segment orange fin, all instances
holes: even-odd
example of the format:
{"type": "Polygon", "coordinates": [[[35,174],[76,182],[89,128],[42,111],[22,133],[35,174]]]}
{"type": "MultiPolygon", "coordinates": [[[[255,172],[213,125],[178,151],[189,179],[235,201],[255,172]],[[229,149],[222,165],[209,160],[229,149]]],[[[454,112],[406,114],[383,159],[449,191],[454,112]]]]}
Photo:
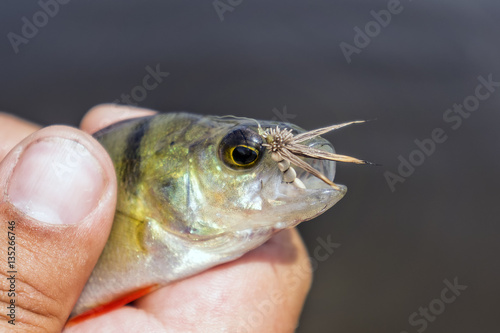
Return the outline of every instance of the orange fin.
{"type": "Polygon", "coordinates": [[[96,307],[76,316],[72,318],[66,323],[66,327],[70,327],[77,324],[82,322],[88,319],[94,318],[118,308],[131,302],[147,294],[156,289],[159,285],[153,285],[132,292],[110,302],[96,307]]]}

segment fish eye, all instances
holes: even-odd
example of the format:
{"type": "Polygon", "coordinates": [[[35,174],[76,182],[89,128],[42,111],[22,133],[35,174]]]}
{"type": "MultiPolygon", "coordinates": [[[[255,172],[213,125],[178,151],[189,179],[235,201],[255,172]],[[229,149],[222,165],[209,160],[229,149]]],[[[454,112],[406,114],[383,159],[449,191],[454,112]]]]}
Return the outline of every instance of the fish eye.
{"type": "Polygon", "coordinates": [[[238,145],[238,146],[231,148],[230,155],[232,159],[232,163],[233,162],[239,166],[242,166],[249,165],[256,161],[259,155],[259,153],[257,149],[243,145],[238,145]]]}
{"type": "Polygon", "coordinates": [[[237,128],[226,135],[222,140],[219,146],[219,153],[222,160],[226,165],[234,169],[247,169],[253,167],[257,162],[262,154],[262,138],[257,133],[250,129],[246,128],[237,128]]]}

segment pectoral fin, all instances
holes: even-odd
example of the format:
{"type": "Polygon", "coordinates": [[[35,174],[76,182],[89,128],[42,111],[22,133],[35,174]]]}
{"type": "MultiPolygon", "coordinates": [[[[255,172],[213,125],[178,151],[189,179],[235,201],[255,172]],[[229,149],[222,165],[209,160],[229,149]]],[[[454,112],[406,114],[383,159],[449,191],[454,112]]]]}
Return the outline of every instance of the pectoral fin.
{"type": "Polygon", "coordinates": [[[153,285],[129,293],[106,304],[100,305],[94,308],[72,318],[66,323],[66,327],[70,327],[89,319],[94,318],[118,308],[127,304],[149,293],[158,288],[158,285],[153,285]]]}

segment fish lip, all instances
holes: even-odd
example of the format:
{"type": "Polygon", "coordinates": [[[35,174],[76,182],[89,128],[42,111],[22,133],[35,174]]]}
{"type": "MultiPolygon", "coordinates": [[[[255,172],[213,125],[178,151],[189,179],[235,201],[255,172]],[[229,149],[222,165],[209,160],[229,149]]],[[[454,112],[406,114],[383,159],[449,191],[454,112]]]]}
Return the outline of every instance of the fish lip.
{"type": "Polygon", "coordinates": [[[282,183],[280,187],[280,195],[274,200],[268,203],[274,206],[273,215],[268,217],[274,220],[273,227],[276,231],[293,227],[302,222],[310,220],[322,214],[333,206],[345,196],[348,187],[338,184],[338,190],[326,184],[326,187],[311,189],[304,189],[298,188],[291,184],[282,183]]]}
{"type": "MultiPolygon", "coordinates": [[[[322,198],[321,202],[326,202],[325,205],[329,208],[344,196],[347,191],[347,186],[340,184],[335,184],[339,187],[337,189],[325,183],[319,188],[305,188],[307,189],[298,188],[292,184],[283,183],[282,186],[285,185],[288,192],[281,194],[284,194],[294,201],[299,197],[301,197],[307,201],[312,201],[322,198]],[[334,198],[340,198],[333,203],[333,204],[329,205],[330,200],[326,199],[331,197],[334,198]]],[[[319,212],[316,216],[321,214],[319,212]]]]}

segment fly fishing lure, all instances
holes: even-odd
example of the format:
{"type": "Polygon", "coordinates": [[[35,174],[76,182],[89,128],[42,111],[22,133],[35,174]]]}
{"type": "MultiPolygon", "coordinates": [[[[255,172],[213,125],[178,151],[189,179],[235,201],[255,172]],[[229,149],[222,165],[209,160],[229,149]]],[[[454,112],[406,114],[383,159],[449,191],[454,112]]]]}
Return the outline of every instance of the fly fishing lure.
{"type": "Polygon", "coordinates": [[[370,162],[362,160],[349,156],[336,154],[313,148],[301,143],[323,134],[352,124],[366,122],[364,121],[352,121],[345,123],[339,124],[326,127],[299,134],[294,136],[291,129],[281,129],[278,125],[274,128],[268,128],[263,131],[259,124],[259,133],[266,142],[262,144],[271,152],[271,156],[274,161],[278,163],[278,167],[283,173],[283,178],[286,183],[291,183],[299,188],[306,188],[302,181],[296,177],[297,173],[290,164],[293,164],[312,174],[337,190],[341,189],[336,184],[319,171],[298,157],[308,157],[316,159],[336,161],[360,164],[375,164],[370,162]]]}

